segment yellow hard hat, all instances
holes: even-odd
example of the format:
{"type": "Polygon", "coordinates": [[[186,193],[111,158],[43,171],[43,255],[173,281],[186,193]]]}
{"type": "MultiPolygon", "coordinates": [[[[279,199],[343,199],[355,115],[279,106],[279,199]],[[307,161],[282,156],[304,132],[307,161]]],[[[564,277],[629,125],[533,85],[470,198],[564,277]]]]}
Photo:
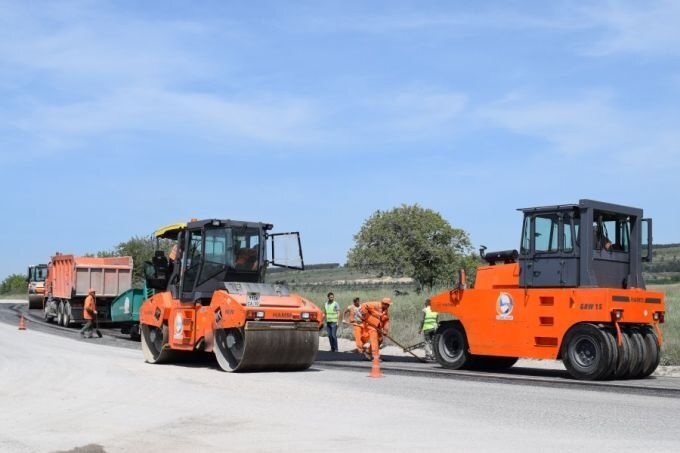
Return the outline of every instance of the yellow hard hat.
{"type": "Polygon", "coordinates": [[[391,305],[392,303],[392,302],[391,298],[387,297],[386,297],[382,299],[382,303],[384,304],[391,305]]]}

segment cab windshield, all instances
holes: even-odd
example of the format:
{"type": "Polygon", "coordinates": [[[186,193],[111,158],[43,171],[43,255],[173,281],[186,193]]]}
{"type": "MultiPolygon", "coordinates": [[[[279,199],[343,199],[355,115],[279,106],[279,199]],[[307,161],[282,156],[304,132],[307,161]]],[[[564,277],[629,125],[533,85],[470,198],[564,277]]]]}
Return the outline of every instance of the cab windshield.
{"type": "Polygon", "coordinates": [[[35,282],[42,282],[46,280],[47,271],[47,267],[35,267],[31,269],[30,281],[35,282]]]}
{"type": "Polygon", "coordinates": [[[207,281],[215,277],[227,269],[232,269],[236,271],[258,271],[260,259],[260,230],[255,228],[238,228],[226,227],[205,229],[203,263],[199,283],[207,281]]]}
{"type": "Polygon", "coordinates": [[[594,243],[593,248],[597,250],[609,250],[629,253],[630,243],[630,220],[628,216],[595,211],[594,215],[593,228],[594,243]]]}

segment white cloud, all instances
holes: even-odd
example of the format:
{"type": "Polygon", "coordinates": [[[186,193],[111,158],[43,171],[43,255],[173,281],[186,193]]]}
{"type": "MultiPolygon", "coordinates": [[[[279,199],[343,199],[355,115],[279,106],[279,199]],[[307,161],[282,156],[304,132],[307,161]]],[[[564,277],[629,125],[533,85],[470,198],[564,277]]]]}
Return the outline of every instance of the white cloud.
{"type": "Polygon", "coordinates": [[[592,163],[610,162],[618,168],[679,168],[680,133],[675,126],[679,119],[676,112],[640,111],[618,108],[610,96],[602,93],[588,93],[565,100],[536,100],[523,94],[514,94],[503,100],[480,108],[476,114],[481,120],[514,133],[543,140],[548,144],[547,150],[557,151],[567,157],[592,159],[592,163]]]}
{"type": "Polygon", "coordinates": [[[420,4],[417,9],[394,12],[387,10],[376,13],[364,13],[355,14],[344,11],[342,15],[334,14],[323,16],[299,16],[295,24],[296,28],[302,27],[310,31],[321,32],[355,31],[365,33],[397,33],[428,30],[445,30],[452,33],[469,30],[490,29],[512,30],[533,29],[560,30],[581,29],[585,27],[582,21],[570,11],[557,7],[552,14],[541,15],[523,12],[517,9],[503,8],[475,8],[474,13],[461,11],[449,13],[450,7],[446,11],[428,12],[420,4]]]}
{"type": "Polygon", "coordinates": [[[165,133],[168,137],[179,136],[189,136],[205,137],[225,144],[240,140],[247,140],[268,143],[302,144],[314,140],[316,134],[312,126],[317,115],[314,106],[304,100],[269,97],[248,100],[228,99],[214,95],[143,88],[127,88],[87,101],[57,105],[38,104],[23,116],[11,122],[14,127],[35,138],[43,145],[53,149],[78,147],[93,137],[103,138],[110,134],[165,133]]]}
{"type": "Polygon", "coordinates": [[[421,88],[410,88],[379,95],[369,96],[357,106],[348,108],[358,108],[367,116],[363,118],[368,120],[366,125],[371,129],[365,133],[372,134],[378,139],[383,139],[388,136],[398,139],[424,139],[430,137],[451,135],[455,130],[459,118],[467,106],[467,96],[463,93],[421,88]]]}
{"type": "Polygon", "coordinates": [[[602,31],[603,35],[588,48],[584,53],[598,56],[625,53],[631,53],[655,55],[680,55],[680,2],[672,0],[640,1],[610,1],[597,2],[594,6],[582,9],[585,21],[597,31],[602,31]]]}
{"type": "MultiPolygon", "coordinates": [[[[116,11],[106,8],[106,3],[98,4],[96,9],[89,2],[59,2],[59,7],[48,3],[42,8],[32,8],[5,4],[0,11],[0,50],[5,74],[38,75],[44,83],[61,87],[72,87],[79,84],[86,91],[104,84],[119,83],[168,83],[208,74],[212,68],[209,60],[198,58],[190,45],[208,41],[214,30],[207,24],[179,20],[163,21],[138,18],[132,15],[123,15],[116,11]]],[[[229,34],[229,28],[220,30],[221,35],[229,34]]]]}

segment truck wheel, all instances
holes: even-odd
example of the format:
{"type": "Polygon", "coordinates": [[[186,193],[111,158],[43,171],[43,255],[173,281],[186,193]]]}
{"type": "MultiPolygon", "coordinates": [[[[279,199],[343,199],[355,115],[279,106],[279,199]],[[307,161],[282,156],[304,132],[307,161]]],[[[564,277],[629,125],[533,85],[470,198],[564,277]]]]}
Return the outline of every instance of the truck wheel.
{"type": "Polygon", "coordinates": [[[71,309],[70,302],[66,302],[64,305],[64,311],[62,320],[64,328],[65,327],[69,327],[71,320],[72,316],[71,315],[71,309]]]}
{"type": "Polygon", "coordinates": [[[622,345],[618,347],[618,356],[616,369],[613,378],[616,379],[625,379],[628,375],[630,371],[631,362],[632,354],[632,350],[630,340],[628,336],[622,331],[621,333],[622,345]]]}
{"type": "Polygon", "coordinates": [[[56,320],[57,325],[61,326],[63,322],[64,308],[63,302],[59,300],[57,308],[57,322],[56,320]]]}
{"type": "Polygon", "coordinates": [[[471,364],[471,355],[468,350],[468,344],[464,328],[459,321],[454,321],[443,326],[435,335],[433,341],[433,349],[436,360],[443,367],[451,369],[461,369],[471,364]]]}
{"type": "Polygon", "coordinates": [[[590,323],[580,323],[571,328],[564,338],[562,356],[564,365],[572,377],[582,380],[598,380],[612,372],[610,368],[612,361],[611,347],[605,331],[590,323]]]}
{"type": "Polygon", "coordinates": [[[599,328],[603,333],[607,342],[609,350],[609,362],[607,366],[607,371],[598,379],[604,380],[613,378],[617,367],[618,361],[618,347],[615,335],[614,334],[613,329],[608,326],[600,326],[599,328]]]}
{"type": "Polygon", "coordinates": [[[645,346],[646,356],[642,363],[644,364],[639,376],[643,378],[647,377],[655,371],[660,362],[660,349],[658,345],[658,338],[655,332],[650,327],[642,327],[640,331],[645,346]]]}
{"type": "Polygon", "coordinates": [[[636,361],[631,363],[631,368],[629,378],[634,379],[638,379],[641,375],[645,362],[645,357],[647,354],[646,347],[642,335],[637,329],[629,328],[628,332],[631,342],[632,349],[636,349],[636,361]]]}
{"type": "Polygon", "coordinates": [[[136,341],[140,341],[141,337],[140,332],[140,325],[138,324],[134,324],[130,329],[130,336],[131,340],[136,341]]]}

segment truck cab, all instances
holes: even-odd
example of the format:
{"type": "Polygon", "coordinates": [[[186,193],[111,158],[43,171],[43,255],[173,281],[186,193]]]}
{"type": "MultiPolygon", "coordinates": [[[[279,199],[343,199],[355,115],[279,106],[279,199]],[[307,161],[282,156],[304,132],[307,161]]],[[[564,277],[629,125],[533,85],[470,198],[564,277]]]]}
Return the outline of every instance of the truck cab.
{"type": "Polygon", "coordinates": [[[524,213],[524,218],[519,256],[520,272],[519,286],[523,288],[542,287],[566,287],[645,288],[642,272],[642,261],[651,261],[652,229],[652,220],[643,218],[643,211],[640,209],[590,200],[580,200],[578,204],[519,209],[524,213]]]}
{"type": "Polygon", "coordinates": [[[264,283],[266,270],[269,265],[302,270],[304,265],[300,242],[299,233],[268,233],[272,228],[272,224],[213,219],[174,224],[156,231],[155,235],[158,240],[165,239],[173,241],[173,250],[167,256],[159,247],[152,261],[146,264],[147,286],[152,289],[171,292],[174,299],[178,299],[182,302],[191,302],[210,299],[215,291],[224,287],[224,282],[264,283]],[[267,240],[271,242],[271,259],[267,259],[267,240]]]}

